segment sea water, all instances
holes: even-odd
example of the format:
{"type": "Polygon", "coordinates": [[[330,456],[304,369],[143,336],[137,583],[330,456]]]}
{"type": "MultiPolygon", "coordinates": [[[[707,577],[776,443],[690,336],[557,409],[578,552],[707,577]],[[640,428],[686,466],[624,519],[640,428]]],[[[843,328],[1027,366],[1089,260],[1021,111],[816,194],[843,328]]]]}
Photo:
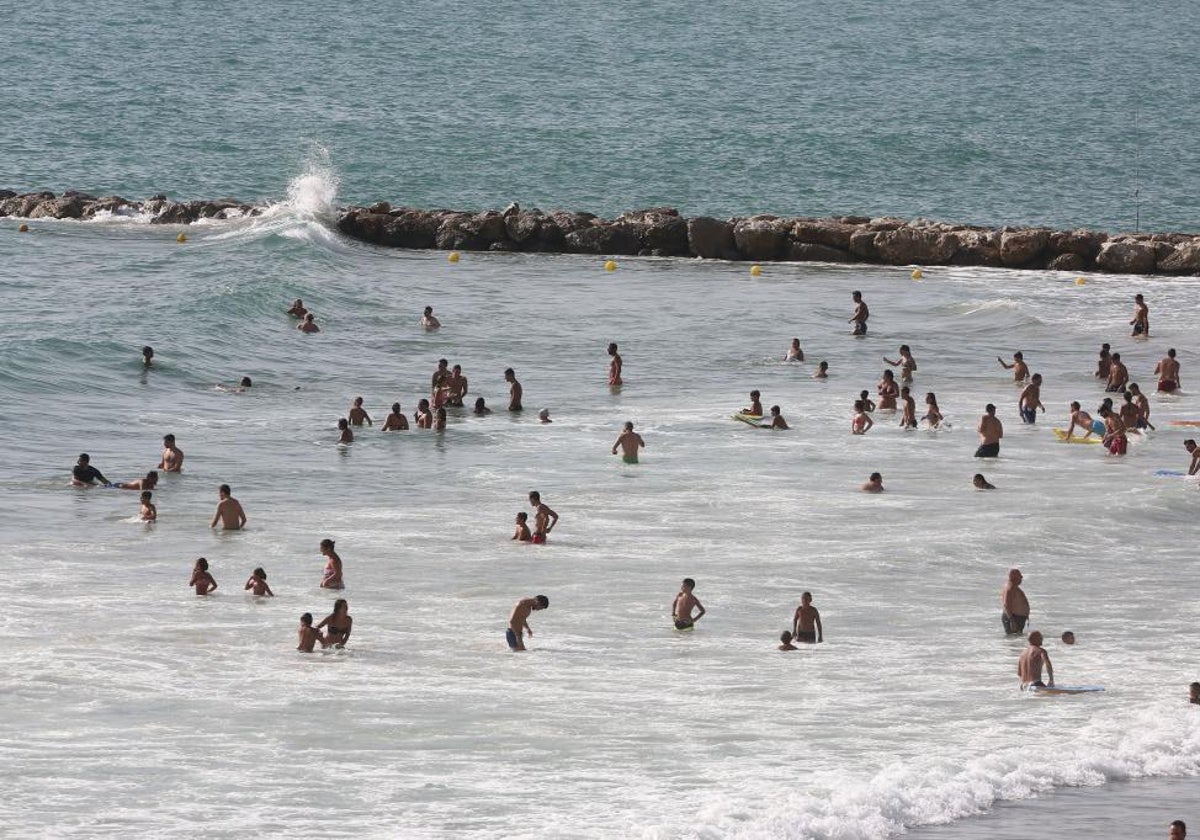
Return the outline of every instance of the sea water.
{"type": "MultiPolygon", "coordinates": [[[[997,804],[1110,781],[1200,774],[1200,717],[1186,703],[1186,684],[1196,677],[1195,483],[1153,472],[1187,465],[1179,419],[1200,419],[1187,383],[1199,349],[1191,325],[1197,281],[976,270],[931,269],[916,283],[906,269],[778,264],[752,279],[743,264],[629,258],[607,273],[596,258],[467,254],[455,265],[438,252],[384,252],[337,238],[319,208],[333,177],[314,168],[266,218],[199,225],[180,246],[169,230],[123,222],[36,222],[28,235],[4,227],[3,450],[4,640],[1,821],[23,835],[204,834],[527,837],[552,836],[877,838],[986,812],[997,804]],[[1184,395],[1151,398],[1155,432],[1139,436],[1124,459],[1054,440],[1072,398],[1093,409],[1104,393],[1092,374],[1100,342],[1108,341],[1151,394],[1155,361],[1172,345],[1183,363],[1184,395]],[[998,591],[1011,566],[1019,566],[1060,683],[1103,683],[1104,694],[1034,698],[1019,691],[1014,668],[1024,641],[1002,635],[998,591]],[[850,402],[875,384],[902,342],[918,360],[915,393],[936,392],[947,428],[903,432],[886,412],[866,436],[849,435],[850,402]],[[483,418],[452,408],[446,432],[377,430],[393,400],[411,413],[440,357],[458,365],[495,412],[483,418]],[[336,594],[319,589],[322,538],[336,539],[355,628],[348,648],[305,655],[294,651],[299,614],[326,615],[336,594]],[[163,433],[175,433],[187,461],[157,487],[158,523],[138,524],[136,492],[69,487],[69,467],[83,450],[111,481],[135,479],[156,465],[163,433]],[[1024,427],[1015,413],[1019,390],[995,360],[1019,349],[1044,380],[1045,415],[1024,427]],[[562,516],[546,547],[510,542],[513,518],[534,488],[562,516]],[[826,642],[788,654],[774,649],[804,590],[822,613],[826,642]],[[535,593],[549,596],[525,655],[509,654],[502,638],[511,605],[535,593]],[[974,460],[976,422],[990,400],[1007,427],[999,460],[974,460]],[[250,518],[242,534],[209,530],[218,484],[229,483],[250,518]],[[669,605],[686,576],[709,612],[690,634],[672,630],[669,605]],[[730,420],[756,388],[793,428],[773,433],[730,420]],[[335,424],[359,394],[376,423],[339,448],[335,424]],[[627,419],[647,440],[641,464],[624,466],[609,450],[627,419]],[[867,339],[849,336],[850,290],[861,289],[873,312],[867,339]],[[204,555],[221,588],[200,599],[186,585],[193,561],[204,555]],[[1150,300],[1152,339],[1127,337],[1134,291],[1150,300]],[[304,336],[283,310],[298,296],[315,311],[322,333],[304,336]],[[627,384],[615,393],[606,386],[608,342],[619,342],[627,384]],[[253,568],[264,566],[276,598],[252,599],[241,587],[253,568]],[[505,412],[507,366],[524,383],[526,412],[505,412]],[[425,333],[416,320],[429,304],[445,326],[425,333]],[[806,362],[782,362],[790,338],[800,337],[806,362]],[[884,474],[884,495],[858,490],[871,471],[884,474]],[[249,375],[255,384],[244,394],[214,389],[249,375]],[[141,345],[156,348],[154,367],[141,368],[141,345]],[[829,361],[829,380],[811,378],[819,360],[829,361]],[[977,470],[999,489],[973,490],[977,470]]],[[[1163,819],[1197,806],[1164,800],[1163,819]]]]}

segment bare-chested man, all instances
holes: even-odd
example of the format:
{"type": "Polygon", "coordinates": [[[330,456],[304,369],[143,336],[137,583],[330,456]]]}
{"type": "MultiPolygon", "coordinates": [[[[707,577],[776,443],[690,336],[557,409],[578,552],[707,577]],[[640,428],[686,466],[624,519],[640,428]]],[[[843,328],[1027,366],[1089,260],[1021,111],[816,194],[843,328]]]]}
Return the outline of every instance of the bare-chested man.
{"type": "Polygon", "coordinates": [[[1042,382],[1042,377],[1040,373],[1034,373],[1030,382],[1022,391],[1018,403],[1019,412],[1023,423],[1032,424],[1036,422],[1037,412],[1039,408],[1044,412],[1045,408],[1040,399],[1040,389],[1042,382]]]}
{"type": "Polygon", "coordinates": [[[1123,392],[1129,379],[1128,369],[1121,360],[1121,353],[1113,353],[1110,358],[1109,373],[1106,385],[1106,392],[1123,392]]]}
{"type": "Polygon", "coordinates": [[[308,312],[308,310],[301,299],[296,298],[291,307],[287,310],[287,314],[297,318],[303,318],[308,312]]]}
{"type": "Polygon", "coordinates": [[[1187,472],[1188,476],[1200,474],[1200,448],[1194,439],[1188,439],[1184,441],[1185,450],[1191,455],[1191,460],[1187,472]]]}
{"type": "Polygon", "coordinates": [[[1031,687],[1053,687],[1054,683],[1053,667],[1046,651],[1042,648],[1043,636],[1039,631],[1032,631],[1028,637],[1029,644],[1019,658],[1017,670],[1022,690],[1031,687]],[[1043,666],[1047,673],[1048,683],[1042,680],[1043,666]]]}
{"type": "Polygon", "coordinates": [[[402,412],[401,405],[397,402],[392,405],[390,414],[386,418],[381,430],[385,431],[409,430],[409,425],[407,419],[402,412]]]}
{"type": "Polygon", "coordinates": [[[770,430],[788,430],[789,427],[782,415],[780,406],[776,405],[770,408],[770,421],[759,424],[758,428],[770,430]]]}
{"type": "Polygon", "coordinates": [[[1102,441],[1112,455],[1122,456],[1126,454],[1128,445],[1127,429],[1117,413],[1107,408],[1101,410],[1100,414],[1104,421],[1105,431],[1102,441]]]}
{"type": "Polygon", "coordinates": [[[1013,362],[1010,364],[1004,361],[1004,359],[998,356],[997,360],[1005,370],[1013,370],[1013,374],[1014,382],[1021,383],[1028,379],[1031,374],[1027,365],[1023,360],[1023,353],[1018,351],[1013,354],[1013,362]]]}
{"type": "Polygon", "coordinates": [[[854,311],[849,321],[852,325],[852,334],[856,336],[865,336],[867,333],[867,322],[869,318],[869,310],[866,303],[863,299],[861,291],[856,290],[852,292],[852,299],[855,305],[854,311]]]}
{"type": "Polygon", "coordinates": [[[241,530],[246,523],[247,518],[242,507],[238,501],[231,496],[231,489],[226,483],[219,486],[219,501],[213,518],[210,524],[210,528],[215,528],[220,521],[224,530],[241,530]]]}
{"type": "Polygon", "coordinates": [[[615,388],[623,385],[622,374],[623,361],[618,352],[618,345],[615,343],[609,343],[607,350],[610,360],[608,376],[608,382],[609,386],[615,388]]]}
{"type": "Polygon", "coordinates": [[[530,612],[548,608],[548,598],[543,594],[538,596],[522,599],[515,605],[510,615],[508,627],[506,634],[506,640],[511,650],[516,651],[522,651],[526,650],[523,640],[524,635],[533,636],[532,630],[527,623],[530,612]]]}
{"type": "Polygon", "coordinates": [[[168,472],[179,473],[182,469],[184,458],[184,453],[177,446],[174,434],[166,434],[163,439],[163,445],[164,449],[161,456],[158,469],[168,472]]]}
{"type": "Polygon", "coordinates": [[[432,306],[426,306],[423,311],[423,314],[419,322],[421,327],[426,330],[431,331],[439,329],[441,326],[439,319],[434,315],[432,306]]]}
{"type": "Polygon", "coordinates": [[[987,457],[991,458],[998,457],[1000,445],[1000,441],[1003,437],[1003,423],[995,416],[996,408],[994,404],[988,403],[985,408],[985,413],[981,418],[977,428],[980,438],[980,445],[973,456],[979,458],[987,457]]]}
{"type": "Polygon", "coordinates": [[[1030,608],[1028,600],[1020,585],[1023,579],[1022,573],[1016,567],[1009,570],[1006,582],[1002,588],[1000,594],[1002,606],[1002,622],[1006,635],[1021,635],[1030,615],[1030,608]]]}
{"type": "Polygon", "coordinates": [[[801,603],[795,611],[793,621],[793,641],[803,643],[818,643],[823,642],[823,630],[819,613],[816,608],[812,607],[812,596],[810,592],[803,592],[801,599],[801,603]]]}
{"type": "Polygon", "coordinates": [[[1111,355],[1109,343],[1103,343],[1099,352],[1096,372],[1095,377],[1107,382],[1111,367],[1111,355]]]}
{"type": "Polygon", "coordinates": [[[363,397],[359,396],[354,399],[353,404],[349,412],[348,419],[350,424],[357,427],[362,427],[364,420],[369,426],[373,426],[373,421],[367,412],[363,407],[363,397]]]}
{"type": "Polygon", "coordinates": [[[863,492],[874,493],[882,493],[884,490],[882,475],[878,472],[874,472],[869,477],[868,481],[863,484],[861,488],[863,492]]]}
{"type": "Polygon", "coordinates": [[[523,388],[520,382],[516,378],[513,368],[507,368],[504,373],[505,381],[510,384],[510,398],[508,409],[511,412],[517,412],[523,409],[522,404],[523,388]]]}
{"type": "Polygon", "coordinates": [[[1164,393],[1171,393],[1179,389],[1181,385],[1179,363],[1176,359],[1176,352],[1175,348],[1169,348],[1166,356],[1157,363],[1154,373],[1158,378],[1157,391],[1164,393]]]}
{"type": "Polygon", "coordinates": [[[469,384],[467,378],[463,375],[461,365],[455,364],[451,370],[450,378],[447,383],[448,387],[448,392],[447,405],[454,407],[462,407],[464,404],[464,399],[468,392],[469,384]]]}
{"type": "Polygon", "coordinates": [[[303,321],[296,326],[298,330],[305,333],[316,333],[320,332],[319,326],[315,323],[314,314],[308,311],[303,317],[303,321]]]}
{"type": "Polygon", "coordinates": [[[1149,337],[1149,326],[1148,307],[1142,294],[1136,294],[1134,316],[1130,323],[1132,327],[1131,335],[1135,337],[1139,337],[1144,339],[1149,337]]]}
{"type": "Polygon", "coordinates": [[[559,517],[557,513],[541,501],[540,493],[532,490],[529,494],[529,501],[535,512],[535,521],[531,543],[536,544],[545,544],[548,534],[558,522],[559,517]]]}
{"type": "Polygon", "coordinates": [[[630,420],[624,424],[624,429],[612,447],[612,454],[616,454],[619,446],[622,451],[622,460],[628,464],[638,463],[638,449],[646,447],[641,435],[633,431],[634,425],[630,420]]]}
{"type": "Polygon", "coordinates": [[[900,391],[901,412],[900,427],[906,429],[917,429],[918,423],[915,414],[915,401],[908,386],[903,386],[900,391]]]}
{"type": "Polygon", "coordinates": [[[690,630],[699,619],[705,614],[706,610],[693,593],[695,582],[692,578],[684,578],[681,584],[681,589],[673,601],[672,610],[672,616],[676,630],[690,630]]]}

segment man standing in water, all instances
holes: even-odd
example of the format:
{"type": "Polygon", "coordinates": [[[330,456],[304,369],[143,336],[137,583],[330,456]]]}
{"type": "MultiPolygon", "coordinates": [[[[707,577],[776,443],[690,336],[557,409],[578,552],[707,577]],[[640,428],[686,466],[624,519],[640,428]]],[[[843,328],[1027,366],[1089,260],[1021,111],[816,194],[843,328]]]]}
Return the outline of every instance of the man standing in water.
{"type": "Polygon", "coordinates": [[[438,330],[441,326],[439,319],[433,315],[433,306],[426,306],[423,311],[423,314],[419,322],[421,327],[428,331],[438,330]]]}
{"type": "Polygon", "coordinates": [[[1002,605],[1002,622],[1006,635],[1018,635],[1022,633],[1029,617],[1030,607],[1026,596],[1020,586],[1023,579],[1022,573],[1016,568],[1011,568],[1008,573],[1008,578],[1000,593],[1002,605]]]}
{"type": "Polygon", "coordinates": [[[638,463],[638,450],[645,447],[644,441],[640,435],[633,431],[634,425],[630,420],[624,424],[624,430],[613,445],[612,454],[616,454],[619,446],[622,450],[623,463],[632,464],[638,463]]]}
{"type": "Polygon", "coordinates": [[[1186,439],[1184,443],[1185,448],[1191,456],[1191,460],[1187,472],[1189,476],[1197,474],[1200,470],[1200,449],[1194,439],[1186,439]]]}
{"type": "Polygon", "coordinates": [[[535,511],[535,522],[531,543],[536,544],[545,544],[548,534],[557,523],[559,515],[547,505],[542,502],[538,491],[530,491],[528,500],[535,511]]]}
{"type": "Polygon", "coordinates": [[[812,607],[812,596],[810,592],[803,592],[801,602],[795,611],[793,621],[793,640],[802,643],[823,643],[823,630],[819,613],[816,608],[812,607]]]}
{"type": "Polygon", "coordinates": [[[1053,687],[1054,683],[1053,667],[1046,651],[1042,648],[1043,636],[1039,631],[1032,631],[1028,637],[1029,644],[1018,660],[1017,670],[1022,690],[1031,687],[1053,687]],[[1048,684],[1042,680],[1043,665],[1047,671],[1048,684]]]}
{"type": "Polygon", "coordinates": [[[523,390],[522,386],[516,378],[513,368],[507,368],[504,373],[505,381],[510,384],[510,400],[508,408],[509,412],[518,412],[522,410],[522,402],[523,390]]]}
{"type": "Polygon", "coordinates": [[[977,430],[980,436],[980,445],[977,449],[974,457],[981,458],[986,457],[991,458],[998,457],[1000,441],[1003,437],[1003,424],[995,415],[996,407],[990,403],[985,406],[985,413],[981,418],[977,430]]]}
{"type": "Polygon", "coordinates": [[[1154,374],[1159,377],[1157,390],[1162,393],[1174,393],[1180,386],[1180,366],[1176,358],[1176,352],[1175,348],[1169,348],[1166,356],[1157,363],[1154,374]]]}
{"type": "Polygon", "coordinates": [[[1127,368],[1121,360],[1121,353],[1113,353],[1110,358],[1109,369],[1109,374],[1106,386],[1106,392],[1123,392],[1129,380],[1129,376],[1127,368]]]}
{"type": "Polygon", "coordinates": [[[856,336],[865,336],[867,333],[867,322],[869,318],[869,310],[862,296],[861,291],[856,290],[852,292],[852,297],[855,307],[851,319],[848,321],[853,325],[852,334],[856,336]]]}
{"type": "Polygon", "coordinates": [[[166,434],[163,439],[163,450],[158,467],[162,471],[177,473],[181,472],[184,459],[184,453],[177,446],[174,434],[166,434]]]}
{"type": "Polygon", "coordinates": [[[1037,412],[1039,408],[1044,412],[1045,408],[1040,399],[1040,389],[1042,382],[1042,377],[1040,373],[1034,373],[1030,382],[1022,391],[1018,403],[1019,412],[1023,423],[1032,424],[1036,422],[1037,412]]]}
{"type": "Polygon", "coordinates": [[[1023,360],[1023,353],[1018,351],[1013,354],[1013,362],[1010,364],[1005,362],[1004,359],[998,356],[997,359],[1001,366],[1007,370],[1013,370],[1014,374],[1014,382],[1019,383],[1023,382],[1030,377],[1029,368],[1023,360]]]}
{"type": "Polygon", "coordinates": [[[607,350],[610,360],[608,379],[609,386],[613,388],[618,388],[623,385],[622,375],[622,359],[618,352],[618,345],[615,343],[609,343],[607,350]]]}
{"type": "Polygon", "coordinates": [[[209,528],[215,528],[220,521],[224,530],[239,530],[243,528],[247,520],[244,510],[238,501],[231,496],[231,489],[229,485],[223,483],[219,488],[219,502],[209,528]]]}
{"type": "Polygon", "coordinates": [[[1132,329],[1131,335],[1135,337],[1149,338],[1149,331],[1148,308],[1145,302],[1142,294],[1135,294],[1135,310],[1133,319],[1130,322],[1132,329]]]}
{"type": "Polygon", "coordinates": [[[695,581],[689,577],[682,580],[680,591],[674,599],[672,607],[672,616],[676,630],[690,630],[699,619],[705,614],[706,610],[693,593],[695,581]],[[699,610],[698,614],[693,616],[693,610],[699,610]]]}
{"type": "Polygon", "coordinates": [[[515,605],[510,615],[508,627],[506,634],[506,641],[513,652],[526,650],[523,640],[524,635],[533,636],[532,630],[527,623],[530,612],[544,609],[548,607],[548,598],[543,594],[538,596],[522,599],[515,605]]]}

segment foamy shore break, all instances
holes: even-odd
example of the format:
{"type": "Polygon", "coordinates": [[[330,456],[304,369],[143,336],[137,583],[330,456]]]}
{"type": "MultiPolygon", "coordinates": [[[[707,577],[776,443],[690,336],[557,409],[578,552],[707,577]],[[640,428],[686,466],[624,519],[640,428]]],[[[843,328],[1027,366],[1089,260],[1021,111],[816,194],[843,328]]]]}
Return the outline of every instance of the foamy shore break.
{"type": "MultiPolygon", "coordinates": [[[[1040,227],[986,227],[913,219],[854,216],[804,218],[763,215],[725,219],[681,216],[674,208],[639,209],[608,220],[587,212],[526,210],[514,203],[502,211],[473,212],[396,207],[382,201],[369,207],[353,206],[338,210],[337,227],[344,235],[379,246],[412,249],[692,257],[741,261],[811,261],[909,266],[952,265],[1077,272],[1090,271],[1130,274],[1200,274],[1200,235],[1179,233],[1108,233],[1083,229],[1064,231],[1040,227]]],[[[0,189],[0,216],[89,220],[100,214],[141,216],[156,224],[188,224],[198,220],[260,215],[267,207],[230,200],[176,202],[159,195],[140,202],[68,191],[60,196],[47,192],[20,194],[0,189]]]]}

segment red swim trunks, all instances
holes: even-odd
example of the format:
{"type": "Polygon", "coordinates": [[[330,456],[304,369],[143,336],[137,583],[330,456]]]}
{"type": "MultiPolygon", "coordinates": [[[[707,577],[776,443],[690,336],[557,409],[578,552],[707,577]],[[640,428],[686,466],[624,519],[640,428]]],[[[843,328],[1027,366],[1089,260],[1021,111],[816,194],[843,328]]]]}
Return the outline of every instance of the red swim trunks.
{"type": "Polygon", "coordinates": [[[534,544],[546,544],[546,534],[533,534],[531,541],[534,544]]]}
{"type": "Polygon", "coordinates": [[[1126,437],[1123,436],[1113,437],[1109,444],[1109,452],[1114,455],[1122,455],[1126,454],[1128,442],[1126,437]]]}
{"type": "Polygon", "coordinates": [[[1178,384],[1174,381],[1170,380],[1160,380],[1158,384],[1158,392],[1170,393],[1173,392],[1178,388],[1178,384]]]}

